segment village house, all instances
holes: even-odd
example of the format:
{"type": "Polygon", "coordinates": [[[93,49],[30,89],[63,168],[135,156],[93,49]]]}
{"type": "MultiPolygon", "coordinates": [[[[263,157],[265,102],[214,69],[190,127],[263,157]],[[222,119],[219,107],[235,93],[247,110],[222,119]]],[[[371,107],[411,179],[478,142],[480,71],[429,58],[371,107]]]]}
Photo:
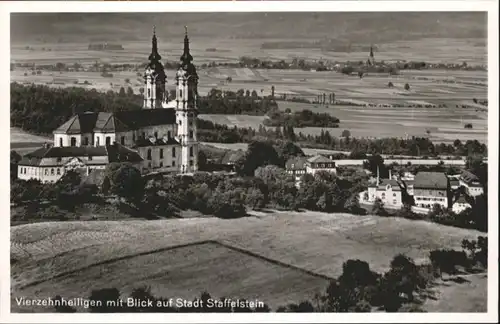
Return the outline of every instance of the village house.
{"type": "Polygon", "coordinates": [[[438,172],[420,172],[416,174],[414,182],[414,198],[416,207],[431,210],[434,205],[437,204],[441,205],[445,209],[449,208],[449,201],[450,187],[448,178],[444,173],[438,172]]]}
{"type": "Polygon", "coordinates": [[[293,157],[289,159],[288,159],[285,164],[286,172],[294,177],[295,181],[299,182],[303,175],[306,174],[306,167],[307,157],[293,157]]]}
{"type": "Polygon", "coordinates": [[[453,203],[452,206],[452,210],[455,214],[459,214],[465,210],[469,208],[472,208],[471,204],[468,202],[465,195],[461,194],[453,203]]]}
{"type": "Polygon", "coordinates": [[[307,159],[305,163],[306,173],[309,174],[313,175],[320,171],[328,172],[336,174],[336,166],[335,161],[332,160],[324,156],[320,155],[315,156],[307,159]]]}
{"type": "Polygon", "coordinates": [[[478,177],[472,173],[468,171],[463,171],[459,179],[460,185],[465,187],[469,196],[474,197],[478,196],[484,193],[484,191],[483,187],[479,181],[478,177]]]}

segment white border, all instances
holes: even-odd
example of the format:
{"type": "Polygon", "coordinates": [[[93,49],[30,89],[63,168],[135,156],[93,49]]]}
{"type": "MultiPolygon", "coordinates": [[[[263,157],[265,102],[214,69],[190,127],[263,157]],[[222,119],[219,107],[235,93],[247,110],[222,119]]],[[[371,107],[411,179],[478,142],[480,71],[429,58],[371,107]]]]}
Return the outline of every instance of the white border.
{"type": "Polygon", "coordinates": [[[10,79],[9,65],[10,41],[10,12],[179,12],[194,11],[198,12],[279,11],[451,11],[488,11],[488,63],[489,103],[488,140],[489,156],[489,234],[488,313],[471,314],[465,313],[404,313],[388,314],[384,313],[350,314],[289,314],[281,313],[259,314],[121,314],[72,314],[10,314],[10,265],[10,223],[8,175],[9,168],[7,154],[10,150],[10,141],[5,140],[1,142],[0,152],[4,155],[0,169],[4,185],[0,187],[2,200],[1,235],[0,253],[2,262],[0,289],[1,306],[0,310],[1,322],[18,323],[83,323],[88,322],[123,323],[147,322],[156,323],[195,323],[199,322],[216,323],[248,323],[257,322],[278,323],[282,322],[301,323],[367,322],[372,323],[413,322],[423,323],[434,322],[498,322],[498,199],[498,124],[498,38],[498,2],[494,0],[488,1],[360,1],[301,1],[275,1],[263,3],[259,1],[242,1],[158,2],[97,2],[92,1],[80,2],[73,1],[55,2],[43,1],[21,2],[0,2],[0,70],[1,130],[4,140],[10,137],[9,113],[10,79]]]}

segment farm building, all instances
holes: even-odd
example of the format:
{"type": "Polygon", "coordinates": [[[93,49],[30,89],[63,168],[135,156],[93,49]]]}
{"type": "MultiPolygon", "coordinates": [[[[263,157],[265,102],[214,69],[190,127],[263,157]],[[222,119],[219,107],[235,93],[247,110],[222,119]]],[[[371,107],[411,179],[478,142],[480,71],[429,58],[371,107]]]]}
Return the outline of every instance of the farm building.
{"type": "Polygon", "coordinates": [[[420,172],[416,174],[414,182],[414,198],[416,206],[419,207],[430,210],[435,204],[439,204],[444,208],[449,208],[449,202],[450,186],[449,181],[445,174],[440,172],[420,172]]]}
{"type": "Polygon", "coordinates": [[[175,78],[176,90],[176,99],[169,101],[166,89],[166,75],[158,50],[156,33],[153,31],[151,54],[144,74],[145,90],[142,110],[107,113],[84,112],[76,114],[54,131],[54,147],[44,147],[26,155],[19,164],[18,173],[21,179],[39,178],[44,181],[54,181],[60,178],[65,170],[75,167],[91,169],[105,167],[106,163],[127,161],[128,157],[135,163],[140,163],[139,169],[145,173],[156,172],[171,172],[190,173],[198,171],[198,166],[197,111],[196,101],[198,90],[198,77],[189,48],[189,40],[186,29],[184,40],[184,49],[175,78]],[[117,155],[112,157],[113,149],[117,155]]]}
{"type": "Polygon", "coordinates": [[[467,190],[467,194],[470,196],[474,197],[480,195],[484,193],[484,189],[476,175],[468,171],[463,171],[459,178],[460,184],[460,185],[465,187],[467,190]]]}

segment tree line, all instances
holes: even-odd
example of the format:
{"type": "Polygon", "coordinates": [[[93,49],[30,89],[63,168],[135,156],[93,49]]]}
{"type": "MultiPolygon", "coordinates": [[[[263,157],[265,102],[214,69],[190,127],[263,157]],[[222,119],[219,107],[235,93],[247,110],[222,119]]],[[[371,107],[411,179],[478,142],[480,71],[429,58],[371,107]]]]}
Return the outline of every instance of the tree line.
{"type": "MultiPolygon", "coordinates": [[[[333,213],[340,212],[362,215],[369,213],[381,216],[395,216],[411,219],[425,220],[452,226],[475,229],[486,232],[488,227],[487,192],[471,201],[472,208],[468,209],[457,215],[450,211],[436,207],[427,215],[414,214],[411,210],[412,201],[409,196],[403,197],[405,207],[395,212],[386,211],[381,201],[377,201],[368,211],[360,206],[359,194],[367,188],[369,177],[363,170],[350,170],[337,175],[326,172],[319,172],[314,175],[306,174],[302,176],[300,187],[297,187],[295,178],[284,170],[285,162],[292,157],[304,156],[303,151],[297,146],[290,142],[275,146],[266,142],[252,142],[242,156],[234,162],[236,174],[232,176],[222,174],[203,172],[190,176],[165,175],[149,178],[142,177],[140,171],[130,164],[111,163],[106,168],[103,183],[91,184],[83,183],[80,176],[68,171],[62,179],[54,184],[43,184],[35,180],[16,180],[14,173],[11,186],[11,202],[18,204],[26,204],[29,210],[22,216],[27,220],[54,219],[66,219],[63,210],[72,211],[85,204],[102,202],[105,196],[113,195],[122,198],[129,203],[133,215],[154,219],[162,217],[176,217],[180,212],[188,209],[222,218],[235,218],[245,216],[248,210],[267,208],[286,210],[308,210],[333,213]]],[[[383,172],[388,172],[381,156],[370,156],[363,167],[371,171],[384,166],[383,172]]],[[[200,171],[208,169],[209,162],[205,153],[200,153],[200,171]]]]}

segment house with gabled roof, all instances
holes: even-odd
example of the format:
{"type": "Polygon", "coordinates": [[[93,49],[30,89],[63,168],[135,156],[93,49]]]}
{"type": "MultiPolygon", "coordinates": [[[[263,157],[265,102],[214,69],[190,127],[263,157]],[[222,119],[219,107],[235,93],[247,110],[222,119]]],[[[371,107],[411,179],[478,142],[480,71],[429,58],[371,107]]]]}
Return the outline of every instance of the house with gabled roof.
{"type": "Polygon", "coordinates": [[[446,209],[450,207],[449,205],[450,185],[448,177],[443,172],[418,172],[415,177],[414,184],[414,195],[415,205],[418,207],[431,210],[436,203],[446,209]]]}
{"type": "Polygon", "coordinates": [[[307,174],[309,174],[313,175],[320,171],[329,172],[336,174],[336,172],[337,174],[335,161],[332,160],[322,155],[317,155],[307,159],[305,163],[306,171],[307,174]]]}
{"type": "Polygon", "coordinates": [[[464,170],[461,174],[459,178],[460,185],[465,187],[469,196],[474,197],[478,196],[484,193],[484,189],[477,176],[474,174],[466,170],[464,170]]]}

